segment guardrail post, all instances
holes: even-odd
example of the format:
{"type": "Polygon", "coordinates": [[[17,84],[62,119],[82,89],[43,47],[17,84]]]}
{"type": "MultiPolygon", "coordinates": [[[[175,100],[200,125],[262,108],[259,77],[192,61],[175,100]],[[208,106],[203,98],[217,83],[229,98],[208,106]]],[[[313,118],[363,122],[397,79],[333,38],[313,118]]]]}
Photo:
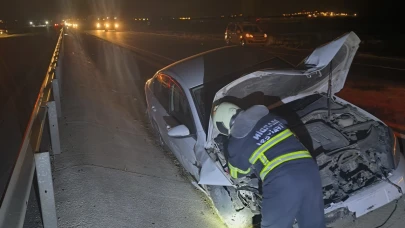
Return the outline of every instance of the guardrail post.
{"type": "Polygon", "coordinates": [[[36,174],[37,176],[39,193],[43,224],[44,228],[57,228],[57,221],[55,201],[52,176],[50,161],[50,157],[49,152],[42,152],[40,153],[36,153],[35,156],[36,174]]]}
{"type": "Polygon", "coordinates": [[[59,94],[61,98],[62,96],[62,59],[60,55],[59,58],[57,62],[57,65],[55,71],[55,77],[58,81],[59,87],[59,94]]]}
{"type": "Polygon", "coordinates": [[[47,103],[48,111],[48,117],[50,132],[51,141],[52,151],[55,154],[59,154],[61,153],[60,142],[59,131],[57,113],[55,101],[51,101],[47,103]]]}
{"type": "Polygon", "coordinates": [[[52,82],[52,91],[54,100],[56,104],[57,117],[59,117],[59,119],[62,115],[61,105],[60,92],[59,80],[57,79],[53,79],[52,82]]]}

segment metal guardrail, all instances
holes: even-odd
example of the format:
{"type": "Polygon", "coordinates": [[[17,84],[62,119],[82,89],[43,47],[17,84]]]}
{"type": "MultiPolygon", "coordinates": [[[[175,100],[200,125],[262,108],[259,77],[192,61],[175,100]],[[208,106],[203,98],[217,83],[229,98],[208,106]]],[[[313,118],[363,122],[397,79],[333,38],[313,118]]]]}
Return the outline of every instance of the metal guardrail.
{"type": "Polygon", "coordinates": [[[28,200],[31,190],[35,172],[37,177],[38,183],[39,200],[41,207],[42,220],[44,227],[57,227],[57,221],[50,161],[49,151],[40,151],[43,133],[46,126],[46,120],[49,120],[49,130],[51,141],[52,153],[56,154],[60,153],[60,149],[58,123],[58,118],[61,114],[60,97],[61,75],[61,70],[63,55],[63,43],[64,31],[62,28],[47,72],[39,92],[27,126],[25,130],[23,139],[20,147],[19,154],[9,181],[0,209],[0,228],[17,228],[23,226],[28,204],[28,200]]]}

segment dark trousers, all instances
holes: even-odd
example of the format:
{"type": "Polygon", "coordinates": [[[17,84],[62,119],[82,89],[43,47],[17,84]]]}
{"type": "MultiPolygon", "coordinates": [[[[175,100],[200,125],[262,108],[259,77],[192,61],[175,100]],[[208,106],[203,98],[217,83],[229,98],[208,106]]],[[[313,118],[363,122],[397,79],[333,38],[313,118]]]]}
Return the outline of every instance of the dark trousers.
{"type": "Polygon", "coordinates": [[[319,171],[316,162],[311,159],[298,159],[281,165],[268,174],[263,183],[262,219],[261,228],[291,228],[296,218],[300,228],[325,228],[323,196],[319,171]]]}

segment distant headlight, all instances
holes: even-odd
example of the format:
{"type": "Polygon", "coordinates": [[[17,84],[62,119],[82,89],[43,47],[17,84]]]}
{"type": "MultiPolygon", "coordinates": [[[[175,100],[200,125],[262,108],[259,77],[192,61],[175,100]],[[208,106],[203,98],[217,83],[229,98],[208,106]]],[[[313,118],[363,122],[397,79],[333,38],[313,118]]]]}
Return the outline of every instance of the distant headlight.
{"type": "Polygon", "coordinates": [[[119,26],[120,25],[116,23],[115,26],[115,28],[118,28],[119,26]]]}
{"type": "Polygon", "coordinates": [[[267,38],[267,34],[265,32],[264,37],[265,38],[267,38]]]}
{"type": "Polygon", "coordinates": [[[253,35],[249,34],[244,35],[248,38],[253,38],[253,35]]]}

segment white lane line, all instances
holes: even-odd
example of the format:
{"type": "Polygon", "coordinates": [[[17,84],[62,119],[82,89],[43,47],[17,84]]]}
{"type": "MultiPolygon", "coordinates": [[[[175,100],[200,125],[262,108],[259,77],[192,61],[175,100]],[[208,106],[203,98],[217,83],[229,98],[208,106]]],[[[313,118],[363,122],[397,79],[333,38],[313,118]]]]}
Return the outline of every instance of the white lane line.
{"type": "Polygon", "coordinates": [[[401,68],[387,67],[388,66],[376,65],[369,64],[359,63],[353,63],[353,65],[360,65],[370,67],[379,68],[388,69],[392,70],[405,71],[405,69],[401,68]]]}
{"type": "MultiPolygon", "coordinates": [[[[385,69],[401,71],[405,71],[405,69],[403,68],[387,67],[389,66],[376,65],[361,63],[355,63],[355,62],[351,64],[355,65],[366,66],[368,67],[381,68],[385,69]]],[[[270,51],[267,51],[271,54],[280,55],[284,55],[300,57],[305,58],[301,55],[285,53],[282,53],[270,51]]]]}
{"type": "Polygon", "coordinates": [[[161,58],[167,60],[171,62],[175,62],[177,61],[168,57],[157,54],[140,48],[135,47],[131,45],[130,45],[120,42],[100,36],[96,35],[97,34],[87,33],[91,35],[107,41],[132,49],[136,51],[143,52],[153,56],[161,58]]]}

